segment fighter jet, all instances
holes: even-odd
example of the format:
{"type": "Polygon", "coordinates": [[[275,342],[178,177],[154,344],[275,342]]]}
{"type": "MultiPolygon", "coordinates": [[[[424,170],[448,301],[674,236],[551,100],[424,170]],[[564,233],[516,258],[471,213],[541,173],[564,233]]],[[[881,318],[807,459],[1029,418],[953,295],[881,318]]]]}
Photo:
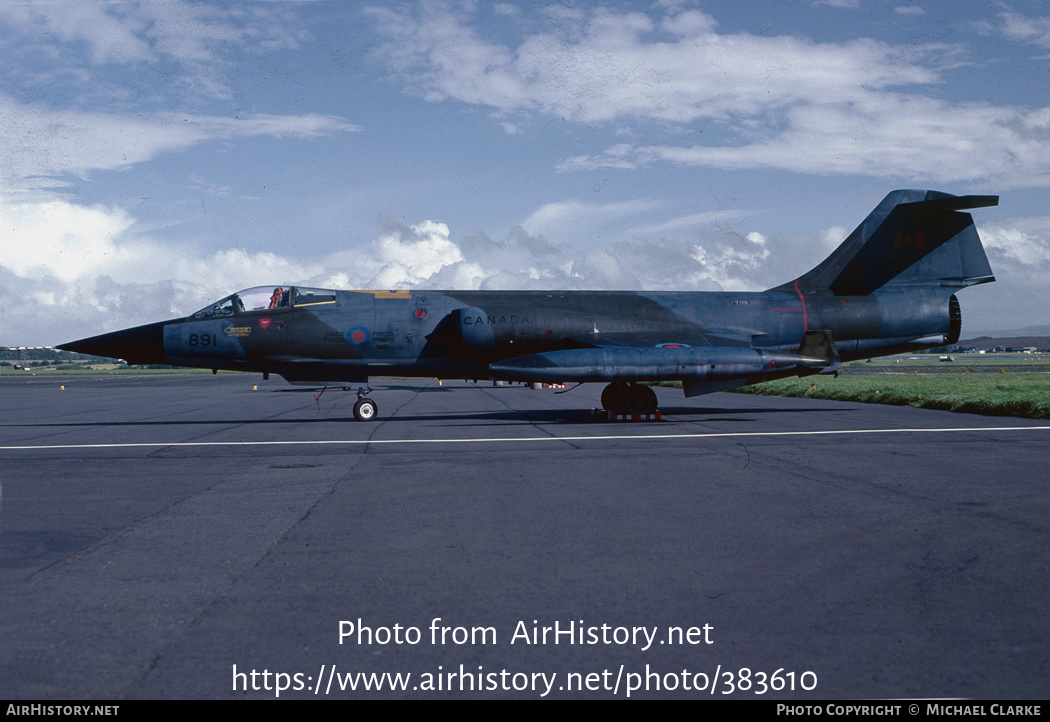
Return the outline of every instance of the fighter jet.
{"type": "Polygon", "coordinates": [[[824,262],[798,278],[763,292],[686,292],[334,290],[277,284],[236,292],[186,317],[95,336],[58,346],[65,350],[123,359],[132,364],[155,363],[280,375],[289,381],[360,387],[353,415],[362,422],[377,417],[377,405],[368,395],[368,378],[394,376],[541,382],[603,382],[602,405],[614,414],[652,414],[657,408],[657,396],[645,382],[680,380],[688,397],[783,377],[836,372],[843,361],[919,350],[957,342],[962,316],[955,292],[968,286],[995,280],[968,209],[998,205],[998,196],[956,196],[932,190],[893,190],[824,262]]]}

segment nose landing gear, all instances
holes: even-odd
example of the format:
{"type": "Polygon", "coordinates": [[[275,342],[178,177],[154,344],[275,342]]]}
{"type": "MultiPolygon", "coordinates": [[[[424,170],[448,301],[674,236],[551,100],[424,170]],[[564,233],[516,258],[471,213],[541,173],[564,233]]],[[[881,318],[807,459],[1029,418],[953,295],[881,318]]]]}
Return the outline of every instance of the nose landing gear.
{"type": "Polygon", "coordinates": [[[358,390],[358,399],[353,408],[354,417],[358,421],[369,421],[374,420],[378,412],[377,404],[365,395],[372,390],[369,388],[362,388],[358,390]]]}
{"type": "Polygon", "coordinates": [[[648,386],[630,382],[613,382],[606,386],[601,395],[601,402],[604,408],[615,414],[649,414],[657,412],[658,400],[654,391],[648,386]]]}

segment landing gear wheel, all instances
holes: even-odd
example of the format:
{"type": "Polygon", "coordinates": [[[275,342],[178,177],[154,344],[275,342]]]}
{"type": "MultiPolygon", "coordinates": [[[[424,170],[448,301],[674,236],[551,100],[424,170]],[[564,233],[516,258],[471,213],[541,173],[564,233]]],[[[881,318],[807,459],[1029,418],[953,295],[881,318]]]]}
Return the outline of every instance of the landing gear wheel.
{"type": "Polygon", "coordinates": [[[651,414],[656,412],[658,405],[658,400],[656,394],[650,387],[634,383],[612,382],[604,389],[601,395],[601,400],[603,407],[614,414],[620,415],[635,414],[651,414]]]}
{"type": "Polygon", "coordinates": [[[371,421],[376,417],[378,410],[376,403],[372,400],[368,398],[360,398],[354,405],[353,412],[357,421],[371,421]]]}
{"type": "Polygon", "coordinates": [[[603,408],[615,414],[620,414],[627,413],[626,395],[628,388],[627,384],[622,382],[613,382],[606,386],[601,395],[601,401],[603,408]]]}
{"type": "Polygon", "coordinates": [[[658,405],[658,400],[655,393],[650,387],[636,384],[631,384],[626,398],[628,409],[631,414],[648,414],[655,413],[658,405]]]}

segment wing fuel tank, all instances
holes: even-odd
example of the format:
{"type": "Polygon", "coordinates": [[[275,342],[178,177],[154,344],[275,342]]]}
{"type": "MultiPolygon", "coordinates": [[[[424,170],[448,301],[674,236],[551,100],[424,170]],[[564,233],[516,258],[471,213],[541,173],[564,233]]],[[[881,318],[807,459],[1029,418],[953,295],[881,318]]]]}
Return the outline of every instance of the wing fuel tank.
{"type": "Polygon", "coordinates": [[[725,379],[748,378],[800,368],[819,370],[831,366],[831,361],[820,358],[810,358],[796,354],[741,347],[667,347],[647,348],[625,347],[621,348],[572,349],[527,355],[491,364],[490,369],[496,377],[512,380],[531,381],[594,382],[598,381],[637,380],[651,381],[693,379],[725,379]]]}

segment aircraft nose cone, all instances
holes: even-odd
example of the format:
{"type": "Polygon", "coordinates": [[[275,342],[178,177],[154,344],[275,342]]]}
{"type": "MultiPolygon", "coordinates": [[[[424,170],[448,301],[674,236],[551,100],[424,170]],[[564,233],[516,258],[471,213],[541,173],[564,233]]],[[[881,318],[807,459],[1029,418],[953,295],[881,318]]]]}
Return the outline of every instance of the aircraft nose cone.
{"type": "Polygon", "coordinates": [[[130,364],[165,363],[163,336],[164,323],[160,322],[91,337],[60,345],[59,349],[75,352],[125,360],[130,364]]]}

